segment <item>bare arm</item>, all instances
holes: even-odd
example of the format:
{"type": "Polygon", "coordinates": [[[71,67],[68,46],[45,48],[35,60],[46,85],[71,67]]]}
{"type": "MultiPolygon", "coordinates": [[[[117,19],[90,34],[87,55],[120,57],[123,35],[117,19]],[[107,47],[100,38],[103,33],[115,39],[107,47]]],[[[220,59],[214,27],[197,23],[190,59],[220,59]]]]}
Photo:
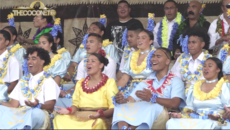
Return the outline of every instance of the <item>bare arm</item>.
{"type": "Polygon", "coordinates": [[[9,87],[8,85],[8,88],[7,93],[11,93],[16,85],[17,85],[18,81],[19,80],[17,80],[12,82],[11,82],[9,87]]]}
{"type": "Polygon", "coordinates": [[[19,101],[14,99],[10,99],[12,100],[9,102],[2,102],[2,105],[8,107],[18,108],[19,106],[19,101]]]}
{"type": "Polygon", "coordinates": [[[78,64],[79,63],[72,62],[70,66],[69,66],[67,70],[71,76],[74,72],[75,70],[75,68],[78,64]]]}
{"type": "Polygon", "coordinates": [[[60,76],[55,76],[54,78],[55,82],[59,85],[57,86],[60,86],[61,78],[60,76]]]}
{"type": "Polygon", "coordinates": [[[55,103],[56,105],[56,100],[49,100],[51,101],[46,101],[44,105],[43,103],[41,106],[41,109],[45,109],[46,110],[50,113],[52,113],[54,109],[55,103]]]}
{"type": "Polygon", "coordinates": [[[132,76],[128,76],[130,75],[124,73],[119,81],[118,80],[117,86],[124,87],[126,86],[128,82],[131,77],[132,76]]]}
{"type": "Polygon", "coordinates": [[[113,114],[114,108],[111,108],[105,111],[104,112],[104,117],[109,118],[113,116],[113,114]]]}
{"type": "Polygon", "coordinates": [[[228,80],[230,81],[230,74],[228,74],[226,75],[228,80]]]}
{"type": "Polygon", "coordinates": [[[121,78],[123,74],[120,70],[119,70],[116,76],[117,81],[119,81],[121,78]]]}
{"type": "Polygon", "coordinates": [[[177,97],[175,97],[171,99],[159,98],[157,98],[156,102],[161,105],[167,107],[165,108],[178,109],[179,105],[180,105],[181,99],[177,97]]]}

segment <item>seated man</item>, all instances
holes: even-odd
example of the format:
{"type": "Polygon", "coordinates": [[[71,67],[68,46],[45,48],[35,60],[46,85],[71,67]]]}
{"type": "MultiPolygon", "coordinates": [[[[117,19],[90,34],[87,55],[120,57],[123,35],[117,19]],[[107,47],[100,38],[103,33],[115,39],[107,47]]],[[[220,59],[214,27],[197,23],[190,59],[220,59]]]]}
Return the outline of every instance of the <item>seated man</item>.
{"type": "Polygon", "coordinates": [[[189,31],[188,36],[181,41],[183,44],[182,48],[183,48],[184,53],[181,54],[174,65],[171,70],[175,75],[184,81],[186,85],[185,94],[187,94],[187,92],[190,86],[194,84],[197,81],[203,79],[203,75],[202,71],[203,65],[207,58],[211,57],[207,50],[209,46],[209,37],[205,29],[201,28],[194,28],[189,31]]]}
{"type": "Polygon", "coordinates": [[[8,95],[8,93],[12,93],[11,92],[14,88],[18,82],[18,81],[21,77],[22,74],[21,65],[14,55],[14,53],[8,51],[7,46],[9,45],[11,38],[11,37],[10,33],[5,30],[0,30],[0,102],[1,100],[5,102],[6,102],[9,100],[8,95]]]}
{"type": "Polygon", "coordinates": [[[116,102],[120,104],[115,104],[112,129],[125,129],[129,128],[134,129],[138,128],[139,129],[150,129],[152,128],[165,129],[166,122],[169,118],[167,114],[168,113],[166,108],[178,109],[179,105],[183,105],[185,96],[184,93],[184,85],[182,81],[177,77],[169,71],[169,65],[171,61],[171,53],[169,49],[163,48],[158,48],[154,53],[152,57],[148,63],[150,63],[149,68],[153,68],[151,69],[156,72],[154,72],[149,76],[147,80],[141,81],[126,100],[120,91],[116,96],[116,102]]]}
{"type": "Polygon", "coordinates": [[[11,100],[10,102],[4,102],[0,101],[0,123],[1,129],[32,129],[47,128],[49,119],[46,117],[50,117],[47,112],[52,113],[54,106],[59,95],[60,91],[59,87],[53,79],[49,74],[43,71],[43,67],[49,64],[50,60],[48,52],[43,49],[33,46],[35,47],[28,48],[26,56],[27,60],[28,70],[29,68],[29,73],[22,77],[22,78],[16,86],[15,88],[9,96],[11,100]]]}

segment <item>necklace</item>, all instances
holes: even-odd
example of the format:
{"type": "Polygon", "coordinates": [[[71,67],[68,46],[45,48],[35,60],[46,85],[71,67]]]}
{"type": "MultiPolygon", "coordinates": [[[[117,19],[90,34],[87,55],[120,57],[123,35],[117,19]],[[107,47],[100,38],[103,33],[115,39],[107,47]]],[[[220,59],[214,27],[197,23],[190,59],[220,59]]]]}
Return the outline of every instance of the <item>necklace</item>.
{"type": "Polygon", "coordinates": [[[81,85],[84,92],[86,92],[88,95],[88,93],[92,93],[98,90],[103,86],[105,85],[108,79],[108,76],[104,74],[102,74],[102,80],[95,86],[91,88],[88,88],[88,82],[90,78],[90,76],[88,76],[83,80],[85,81],[82,81],[81,85]]]}
{"type": "Polygon", "coordinates": [[[217,58],[221,58],[219,59],[223,62],[221,63],[225,63],[227,56],[228,58],[228,53],[230,46],[227,44],[225,44],[220,51],[220,57],[217,58]]]}
{"type": "Polygon", "coordinates": [[[149,52],[150,52],[151,49],[148,50],[143,52],[140,51],[140,54],[145,54],[149,52]]]}
{"type": "Polygon", "coordinates": [[[52,50],[49,54],[50,56],[52,54],[52,50]]]}
{"type": "Polygon", "coordinates": [[[217,79],[219,78],[212,80],[210,81],[206,80],[206,83],[213,83],[219,80],[217,79]]]}

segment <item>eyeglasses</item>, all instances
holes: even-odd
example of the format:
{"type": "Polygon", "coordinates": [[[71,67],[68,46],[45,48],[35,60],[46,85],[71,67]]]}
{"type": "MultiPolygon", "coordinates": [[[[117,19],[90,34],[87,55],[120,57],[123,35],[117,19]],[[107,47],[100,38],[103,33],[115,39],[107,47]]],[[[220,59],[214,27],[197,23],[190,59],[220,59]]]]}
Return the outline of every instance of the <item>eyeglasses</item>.
{"type": "Polygon", "coordinates": [[[227,7],[225,8],[230,8],[230,4],[226,4],[228,5],[222,5],[227,7]]]}
{"type": "Polygon", "coordinates": [[[172,10],[176,8],[177,7],[173,7],[167,8],[169,7],[165,7],[164,10],[172,10]]]}

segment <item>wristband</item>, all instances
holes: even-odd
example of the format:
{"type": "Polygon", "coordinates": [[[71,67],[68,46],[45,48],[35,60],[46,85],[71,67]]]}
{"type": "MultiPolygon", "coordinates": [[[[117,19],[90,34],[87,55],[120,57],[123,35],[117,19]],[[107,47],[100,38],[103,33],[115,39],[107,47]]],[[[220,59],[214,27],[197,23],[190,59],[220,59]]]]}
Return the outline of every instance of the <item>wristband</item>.
{"type": "Polygon", "coordinates": [[[65,95],[65,98],[70,99],[71,97],[71,95],[69,93],[65,95]]]}
{"type": "Polygon", "coordinates": [[[72,108],[71,107],[67,107],[67,110],[69,110],[69,114],[73,113],[72,112],[72,108]]]}
{"type": "Polygon", "coordinates": [[[68,71],[67,74],[71,77],[70,73],[68,71]]]}
{"type": "Polygon", "coordinates": [[[104,113],[102,109],[100,109],[96,111],[100,114],[100,118],[103,118],[104,117],[104,113]]]}
{"type": "Polygon", "coordinates": [[[158,98],[158,94],[154,93],[153,93],[151,98],[150,99],[151,104],[152,103],[156,103],[156,99],[158,98]]]}
{"type": "Polygon", "coordinates": [[[120,90],[124,89],[120,86],[118,86],[118,90],[122,91],[120,90]]]}
{"type": "Polygon", "coordinates": [[[41,108],[41,104],[40,103],[35,106],[32,108],[39,108],[40,109],[41,108]]]}

